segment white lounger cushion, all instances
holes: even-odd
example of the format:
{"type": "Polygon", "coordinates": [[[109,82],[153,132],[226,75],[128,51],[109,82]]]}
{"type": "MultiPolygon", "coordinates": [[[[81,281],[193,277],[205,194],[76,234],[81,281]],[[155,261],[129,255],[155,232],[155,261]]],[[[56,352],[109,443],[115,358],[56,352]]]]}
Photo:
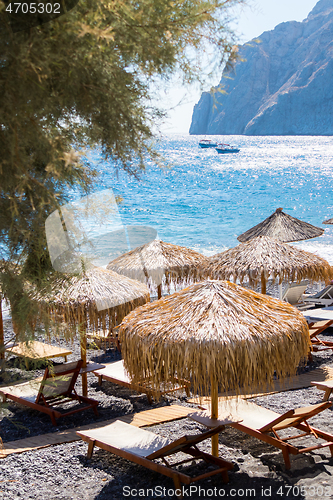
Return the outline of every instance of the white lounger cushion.
{"type": "MultiPolygon", "coordinates": [[[[24,399],[31,402],[35,402],[39,392],[41,385],[42,377],[29,381],[17,384],[12,386],[0,387],[0,394],[10,394],[17,397],[24,399]]],[[[53,377],[46,379],[43,391],[43,395],[46,397],[52,396],[56,396],[68,390],[69,385],[72,377],[68,375],[62,375],[58,376],[56,375],[53,377]]],[[[59,365],[61,369],[65,365],[59,365]]]]}
{"type": "Polygon", "coordinates": [[[91,439],[102,442],[113,447],[142,457],[146,457],[159,450],[173,441],[145,430],[120,421],[117,421],[109,425],[97,429],[93,429],[86,431],[80,431],[79,435],[84,435],[91,439]]]}
{"type": "Polygon", "coordinates": [[[35,402],[38,394],[41,382],[41,378],[30,381],[12,386],[0,387],[0,394],[7,395],[5,394],[10,394],[17,397],[24,399],[31,402],[35,402]]]}
{"type": "Polygon", "coordinates": [[[304,298],[305,303],[306,302],[315,303],[325,305],[331,305],[333,302],[333,285],[329,285],[314,295],[310,295],[304,298]]]}
{"type": "Polygon", "coordinates": [[[296,283],[294,282],[287,285],[284,291],[282,299],[283,300],[293,305],[297,304],[300,300],[306,289],[309,283],[309,280],[305,280],[300,283],[296,283]]]}
{"type": "Polygon", "coordinates": [[[255,429],[259,429],[263,427],[276,419],[280,414],[273,411],[257,405],[257,404],[241,399],[234,398],[234,399],[227,400],[223,403],[224,402],[219,402],[219,414],[227,411],[236,418],[238,418],[242,425],[255,429]]]}
{"type": "Polygon", "coordinates": [[[188,417],[208,427],[214,427],[218,425],[226,425],[234,423],[240,423],[242,425],[256,429],[260,429],[276,419],[280,414],[239,398],[233,398],[218,402],[218,419],[211,420],[210,409],[189,414],[188,417]]]}
{"type": "Polygon", "coordinates": [[[96,375],[101,376],[105,375],[106,377],[110,377],[118,380],[125,383],[131,384],[131,380],[128,375],[125,369],[123,360],[121,360],[116,362],[110,363],[105,365],[105,368],[96,371],[96,375]]]}

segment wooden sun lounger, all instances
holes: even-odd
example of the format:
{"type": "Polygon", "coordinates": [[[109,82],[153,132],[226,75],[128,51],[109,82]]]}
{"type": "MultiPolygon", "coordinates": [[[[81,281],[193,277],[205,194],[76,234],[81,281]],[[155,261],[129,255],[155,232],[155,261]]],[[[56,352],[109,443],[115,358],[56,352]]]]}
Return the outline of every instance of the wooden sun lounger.
{"type": "Polygon", "coordinates": [[[323,306],[329,306],[333,304],[333,285],[331,284],[330,284],[316,294],[315,295],[311,295],[304,298],[304,302],[307,302],[311,304],[323,306]]]}
{"type": "MultiPolygon", "coordinates": [[[[309,323],[309,330],[311,343],[312,347],[312,351],[316,352],[320,352],[320,351],[333,349],[333,341],[322,340],[318,338],[318,335],[328,328],[333,324],[333,320],[326,320],[313,323],[314,322],[309,323]]],[[[309,356],[309,360],[312,361],[312,356],[310,352],[309,356]]]]}
{"type": "Polygon", "coordinates": [[[66,363],[68,354],[69,355],[73,353],[70,350],[47,344],[37,341],[32,341],[28,343],[24,342],[20,342],[15,345],[11,347],[6,348],[6,352],[13,354],[20,357],[24,357],[26,359],[26,363],[27,369],[29,366],[29,359],[37,360],[38,359],[48,359],[58,357],[64,357],[64,360],[66,363]]]}
{"type": "MultiPolygon", "coordinates": [[[[253,403],[240,399],[231,399],[221,403],[219,401],[219,413],[227,413],[233,416],[236,421],[230,423],[231,426],[247,434],[282,450],[284,460],[286,469],[290,469],[290,454],[296,455],[329,446],[333,457],[333,435],[310,426],[306,420],[332,406],[330,402],[325,402],[307,407],[292,409],[281,415],[271,410],[259,406],[253,403]],[[290,440],[307,437],[305,436],[312,436],[318,439],[320,438],[326,442],[303,448],[299,448],[289,442],[290,440]],[[302,432],[300,433],[282,437],[277,432],[289,428],[294,428],[302,432]]],[[[197,420],[202,423],[205,416],[206,421],[205,425],[212,427],[219,424],[219,421],[210,419],[206,411],[189,415],[192,419],[197,420]]]]}
{"type": "Polygon", "coordinates": [[[86,333],[86,337],[93,340],[98,347],[101,348],[102,344],[104,345],[106,350],[106,346],[107,344],[110,349],[110,345],[115,345],[117,350],[121,353],[121,348],[120,343],[118,338],[118,334],[117,334],[113,332],[103,331],[101,330],[97,332],[88,332],[86,333]]]}
{"type": "Polygon", "coordinates": [[[180,490],[181,483],[188,484],[221,473],[224,482],[228,482],[228,471],[233,469],[233,465],[221,458],[215,457],[198,449],[196,445],[224,429],[223,424],[201,434],[189,436],[184,436],[174,441],[145,430],[120,421],[116,421],[110,425],[86,431],[78,431],[77,433],[84,441],[88,442],[88,458],[91,458],[95,446],[140,465],[169,477],[173,479],[175,488],[180,490]],[[183,468],[181,472],[173,467],[198,459],[202,459],[210,465],[216,465],[218,468],[194,477],[186,475],[183,468]],[[167,461],[167,457],[179,452],[189,455],[191,457],[172,464],[167,461]],[[160,463],[153,462],[158,459],[162,459],[160,463]]]}
{"type": "Polygon", "coordinates": [[[282,300],[287,302],[296,307],[302,307],[302,305],[304,305],[303,301],[301,300],[306,289],[310,281],[306,280],[301,281],[303,282],[298,283],[294,282],[287,284],[287,285],[283,293],[282,300]]]}
{"type": "Polygon", "coordinates": [[[325,391],[323,398],[323,401],[328,401],[329,398],[333,390],[333,378],[331,379],[330,379],[320,382],[314,381],[310,384],[315,386],[320,390],[325,391]]]}
{"type": "Polygon", "coordinates": [[[98,401],[79,395],[75,391],[74,387],[83,362],[81,360],[52,367],[52,369],[46,368],[44,376],[31,381],[5,387],[0,387],[0,394],[4,400],[9,399],[36,410],[46,413],[50,416],[53,425],[56,425],[56,419],[76,413],[91,408],[98,415],[97,407],[98,401]],[[52,407],[71,400],[75,400],[85,405],[62,412],[52,407]]]}
{"type": "MultiPolygon", "coordinates": [[[[154,392],[150,386],[149,379],[143,381],[139,384],[133,384],[125,369],[123,360],[105,365],[107,366],[103,369],[93,372],[98,378],[99,385],[101,385],[103,380],[109,381],[115,384],[123,386],[135,391],[145,393],[151,405],[154,394],[154,392]]],[[[172,387],[171,384],[167,383],[161,387],[159,394],[161,395],[166,393],[173,392],[184,389],[188,397],[190,395],[189,388],[189,382],[185,381],[181,381],[177,387],[172,387]]]]}

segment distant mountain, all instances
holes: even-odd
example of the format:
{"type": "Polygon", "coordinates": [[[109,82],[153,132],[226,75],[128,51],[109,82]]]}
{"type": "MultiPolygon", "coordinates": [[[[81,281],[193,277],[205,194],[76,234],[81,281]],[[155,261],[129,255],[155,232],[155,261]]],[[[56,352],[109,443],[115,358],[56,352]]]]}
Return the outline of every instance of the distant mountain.
{"type": "Polygon", "coordinates": [[[190,134],[220,134],[273,135],[333,135],[333,0],[320,0],[304,21],[300,22],[292,21],[279,24],[274,30],[263,33],[259,38],[239,47],[240,58],[231,71],[224,71],[219,85],[226,93],[203,93],[198,103],[194,107],[190,129],[190,134]]]}

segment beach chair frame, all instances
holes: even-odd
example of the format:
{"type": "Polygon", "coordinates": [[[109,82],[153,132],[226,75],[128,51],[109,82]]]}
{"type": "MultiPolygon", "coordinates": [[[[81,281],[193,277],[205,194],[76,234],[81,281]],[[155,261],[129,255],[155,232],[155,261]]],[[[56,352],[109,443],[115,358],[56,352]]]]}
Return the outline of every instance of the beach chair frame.
{"type": "Polygon", "coordinates": [[[323,401],[328,401],[329,398],[333,390],[333,379],[328,379],[324,381],[313,381],[312,380],[311,385],[315,386],[320,390],[324,391],[323,401]]]}
{"type": "MultiPolygon", "coordinates": [[[[318,338],[318,335],[324,331],[328,328],[333,324],[333,320],[326,320],[328,321],[312,322],[308,324],[312,349],[313,352],[318,352],[326,350],[333,350],[333,341],[322,340],[318,338]]],[[[309,360],[311,361],[313,360],[311,352],[309,354],[309,360]]]]}
{"type": "Polygon", "coordinates": [[[28,400],[17,395],[17,391],[25,387],[29,387],[30,382],[26,382],[8,387],[0,387],[0,393],[4,401],[9,399],[19,404],[21,404],[49,415],[53,425],[57,425],[56,419],[89,409],[93,409],[96,416],[98,415],[97,407],[98,401],[84,396],[78,395],[74,388],[78,376],[83,363],[81,359],[80,360],[52,367],[52,368],[47,367],[45,371],[42,379],[36,379],[35,382],[41,381],[35,401],[28,400]],[[81,404],[85,405],[65,411],[58,411],[53,407],[76,399],[81,404]]]}
{"type": "MultiPolygon", "coordinates": [[[[228,483],[228,471],[233,470],[233,464],[219,457],[215,457],[198,449],[196,445],[218,433],[224,429],[224,424],[202,433],[190,436],[186,435],[169,443],[153,453],[149,453],[145,456],[140,456],[116,445],[114,445],[93,437],[94,431],[77,431],[78,436],[88,443],[87,459],[91,459],[95,446],[137,464],[164,475],[173,479],[176,490],[181,491],[181,483],[188,485],[196,481],[210,477],[217,474],[221,474],[223,482],[228,483]],[[190,476],[174,468],[177,466],[200,459],[211,465],[216,465],[218,468],[196,476],[190,476]],[[177,462],[170,463],[167,458],[179,452],[181,452],[191,457],[177,462]],[[157,463],[153,460],[161,459],[161,462],[157,463]]],[[[124,429],[124,436],[127,434],[126,429],[133,431],[133,425],[117,421],[107,427],[112,428],[113,425],[121,423],[124,429]]],[[[146,434],[148,436],[154,434],[143,429],[137,429],[142,435],[146,434]]],[[[107,428],[105,428],[105,434],[107,434],[107,428]]],[[[118,429],[117,433],[119,437],[118,429]]]]}
{"type": "MultiPolygon", "coordinates": [[[[286,287],[283,292],[282,300],[289,303],[297,308],[301,308],[305,306],[304,302],[302,298],[307,287],[309,283],[309,280],[304,280],[299,283],[296,282],[288,283],[286,287]]],[[[306,307],[311,307],[311,304],[306,307]]]]}
{"type": "Polygon", "coordinates": [[[304,302],[314,305],[327,306],[329,306],[333,304],[333,284],[330,284],[327,286],[322,290],[317,293],[318,294],[308,296],[304,298],[304,302]]]}
{"type": "Polygon", "coordinates": [[[98,383],[101,387],[103,380],[122,386],[134,391],[145,393],[147,396],[149,404],[152,404],[153,398],[155,397],[159,398],[163,394],[175,392],[181,390],[185,390],[187,396],[190,397],[190,382],[183,380],[178,380],[179,384],[175,387],[165,385],[156,393],[149,385],[149,378],[141,380],[140,383],[133,384],[125,371],[123,360],[118,361],[108,365],[103,369],[93,372],[96,377],[98,377],[98,383]]]}
{"type": "MultiPolygon", "coordinates": [[[[290,454],[297,455],[326,447],[330,448],[331,455],[333,456],[333,435],[313,427],[308,423],[308,419],[330,407],[332,402],[324,402],[314,405],[289,410],[283,414],[279,414],[273,411],[259,406],[254,403],[239,399],[234,401],[227,401],[219,402],[219,413],[228,413],[234,417],[234,421],[229,424],[234,428],[275,447],[282,451],[286,469],[291,469],[290,454]],[[298,447],[288,441],[309,437],[307,436],[313,436],[317,439],[321,439],[326,442],[314,446],[302,447],[298,447]],[[297,434],[295,433],[285,437],[281,437],[279,431],[292,428],[302,432],[297,434]],[[253,425],[254,420],[265,424],[257,427],[253,425]]],[[[207,411],[204,412],[191,414],[190,418],[202,423],[205,419],[207,427],[212,427],[218,424],[218,420],[215,421],[207,416],[207,411]]]]}
{"type": "Polygon", "coordinates": [[[115,347],[118,352],[121,353],[121,347],[120,342],[118,336],[118,334],[112,331],[112,332],[103,331],[99,331],[97,332],[87,332],[86,335],[87,339],[92,339],[93,343],[97,345],[99,349],[103,348],[106,351],[108,347],[110,349],[111,345],[115,347]]]}
{"type": "Polygon", "coordinates": [[[233,427],[243,432],[261,440],[277,448],[281,449],[285,464],[286,469],[291,469],[290,454],[297,455],[301,453],[305,453],[326,447],[330,447],[331,456],[333,456],[333,435],[320,430],[313,427],[308,423],[308,419],[331,406],[331,402],[324,402],[307,407],[293,409],[281,415],[277,414],[276,419],[262,427],[257,429],[249,427],[243,422],[231,423],[233,427]],[[295,439],[303,438],[310,435],[322,439],[327,442],[312,446],[299,448],[288,442],[295,439]],[[293,435],[281,438],[277,431],[289,428],[294,428],[302,432],[301,434],[293,435]]]}

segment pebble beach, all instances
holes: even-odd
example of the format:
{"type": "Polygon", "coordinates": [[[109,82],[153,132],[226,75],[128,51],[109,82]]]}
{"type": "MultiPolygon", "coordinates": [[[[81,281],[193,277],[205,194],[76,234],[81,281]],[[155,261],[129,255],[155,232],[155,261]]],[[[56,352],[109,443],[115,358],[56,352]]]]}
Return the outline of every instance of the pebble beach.
{"type": "MultiPolygon", "coordinates": [[[[74,500],[115,500],[129,498],[174,498],[174,485],[171,479],[102,450],[96,447],[91,459],[87,459],[87,443],[78,440],[7,456],[0,459],[0,499],[74,500]]],[[[285,470],[282,452],[231,427],[227,426],[219,435],[219,455],[233,464],[233,469],[229,474],[229,484],[224,484],[219,476],[214,476],[185,487],[184,498],[200,499],[217,498],[261,498],[284,499],[303,498],[308,499],[333,498],[333,461],[328,447],[310,453],[291,456],[291,471],[285,470]]],[[[100,421],[104,422],[128,414],[172,404],[185,405],[197,410],[197,406],[188,402],[185,392],[165,396],[150,406],[146,395],[133,392],[123,387],[104,381],[100,387],[94,374],[88,374],[89,396],[99,401],[99,417],[91,411],[85,411],[59,420],[55,428],[47,415],[10,402],[1,406],[0,435],[4,443],[52,432],[58,432],[100,421]]],[[[322,402],[323,392],[312,386],[258,397],[252,400],[263,407],[282,413],[288,409],[322,402]]],[[[149,431],[174,439],[187,434],[197,434],[207,429],[187,417],[183,419],[149,427],[149,431]]],[[[44,365],[27,371],[13,355],[8,358],[5,372],[1,373],[1,384],[12,383],[16,380],[33,378],[43,373],[44,365]]],[[[111,349],[104,351],[92,345],[88,352],[88,359],[102,363],[111,363],[120,359],[119,353],[111,349]]],[[[313,426],[333,434],[332,408],[328,408],[310,421],[313,426]]],[[[312,363],[307,365],[305,370],[310,371],[321,366],[333,366],[333,353],[329,351],[314,353],[312,363]]],[[[68,360],[78,359],[80,354],[79,343],[75,340],[69,344],[62,341],[57,345],[70,348],[73,353],[68,360]]],[[[200,444],[201,449],[210,453],[210,439],[200,444]]],[[[11,322],[8,318],[5,322],[5,333],[8,337],[11,332],[11,322]]],[[[189,470],[198,474],[201,465],[191,465],[189,470]]],[[[328,329],[322,338],[327,338],[333,334],[333,329],[328,329]]],[[[80,393],[81,387],[78,379],[76,390],[80,393]]]]}

